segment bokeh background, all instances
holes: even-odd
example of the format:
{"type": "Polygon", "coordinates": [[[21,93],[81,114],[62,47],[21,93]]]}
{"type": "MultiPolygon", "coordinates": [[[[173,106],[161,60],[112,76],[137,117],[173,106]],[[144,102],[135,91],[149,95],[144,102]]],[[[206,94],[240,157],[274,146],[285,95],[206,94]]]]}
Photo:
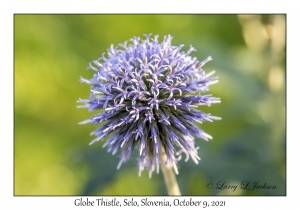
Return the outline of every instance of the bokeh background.
{"type": "Polygon", "coordinates": [[[139,178],[136,155],[117,171],[118,155],[113,156],[101,147],[104,141],[88,146],[93,137],[88,135],[97,127],[93,125],[78,125],[78,122],[85,120],[92,114],[85,109],[77,109],[76,99],[89,97],[89,86],[79,82],[79,77],[91,78],[94,72],[86,69],[89,62],[101,56],[111,44],[117,45],[134,36],[142,36],[149,33],[158,34],[160,42],[164,35],[171,34],[173,38],[173,45],[185,44],[183,50],[187,50],[191,43],[198,51],[191,54],[201,60],[211,56],[215,59],[204,66],[206,72],[216,69],[219,83],[212,85],[210,93],[222,99],[222,103],[207,107],[200,107],[206,112],[222,117],[222,121],[207,122],[199,126],[215,138],[208,142],[196,138],[196,145],[200,147],[199,154],[201,161],[197,166],[191,161],[179,161],[179,174],[177,178],[183,195],[286,195],[286,187],[286,64],[286,15],[268,15],[14,15],[14,22],[14,156],[14,195],[167,195],[162,174],[154,174],[150,180],[145,170],[139,178]],[[247,181],[276,186],[276,189],[258,189],[251,191],[238,189],[243,181],[247,181]],[[227,185],[238,185],[237,191],[215,189],[218,181],[223,181],[227,185]],[[207,184],[211,180],[215,185],[212,189],[207,189],[207,184]]]}

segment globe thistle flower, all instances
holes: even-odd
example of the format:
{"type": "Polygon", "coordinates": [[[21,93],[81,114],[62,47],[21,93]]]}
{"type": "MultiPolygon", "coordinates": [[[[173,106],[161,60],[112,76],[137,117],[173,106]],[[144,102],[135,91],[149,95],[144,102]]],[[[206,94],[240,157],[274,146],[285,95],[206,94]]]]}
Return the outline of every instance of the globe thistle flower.
{"type": "Polygon", "coordinates": [[[171,45],[172,36],[167,35],[160,44],[157,35],[150,39],[151,35],[146,35],[143,41],[138,36],[131,39],[131,44],[127,45],[127,41],[117,47],[111,46],[108,50],[107,57],[103,56],[89,64],[89,69],[96,71],[91,81],[81,77],[80,81],[91,85],[90,99],[77,101],[85,104],[79,108],[86,108],[90,111],[99,110],[104,110],[79,124],[89,123],[96,124],[105,122],[90,134],[97,136],[90,144],[97,142],[105,137],[110,136],[103,146],[108,147],[108,151],[115,155],[120,149],[120,161],[117,168],[119,169],[121,164],[129,160],[134,150],[139,149],[138,165],[140,174],[147,167],[150,177],[155,168],[159,173],[159,164],[166,164],[160,160],[160,150],[164,150],[167,157],[167,163],[171,165],[178,174],[177,163],[180,159],[183,152],[186,156],[186,161],[190,158],[196,163],[200,160],[193,136],[206,140],[213,138],[193,124],[222,119],[199,111],[197,107],[203,105],[210,106],[214,103],[219,103],[220,99],[203,93],[209,90],[209,86],[218,82],[217,77],[211,77],[214,71],[206,74],[202,67],[213,58],[209,57],[200,62],[196,58],[192,58],[189,54],[196,50],[191,46],[187,52],[181,51],[183,45],[175,46],[171,45]]]}

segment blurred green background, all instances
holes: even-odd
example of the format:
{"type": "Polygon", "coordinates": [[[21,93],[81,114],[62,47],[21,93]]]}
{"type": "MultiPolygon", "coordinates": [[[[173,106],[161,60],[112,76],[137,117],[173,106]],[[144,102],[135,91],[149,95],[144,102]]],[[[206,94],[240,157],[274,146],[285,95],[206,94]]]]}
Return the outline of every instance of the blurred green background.
{"type": "Polygon", "coordinates": [[[200,147],[199,154],[201,161],[197,166],[191,161],[179,161],[179,174],[177,178],[183,195],[286,195],[286,125],[285,104],[286,50],[285,41],[286,19],[285,15],[14,15],[14,62],[15,67],[14,78],[15,101],[14,106],[14,191],[15,195],[168,195],[162,175],[154,173],[150,180],[145,170],[139,178],[136,156],[117,170],[118,156],[113,156],[102,148],[103,141],[88,147],[88,143],[94,138],[88,135],[97,127],[93,125],[78,125],[78,122],[88,119],[91,114],[85,109],[77,109],[76,99],[89,97],[89,86],[79,82],[79,77],[91,78],[95,72],[86,69],[89,62],[101,56],[111,44],[117,45],[134,36],[142,36],[149,33],[158,34],[160,42],[164,35],[171,34],[173,38],[173,45],[185,44],[183,50],[187,50],[191,44],[198,50],[191,55],[201,60],[211,56],[215,59],[204,66],[205,72],[216,70],[219,77],[219,83],[211,86],[211,94],[222,99],[222,103],[207,107],[200,106],[203,111],[222,117],[221,121],[203,123],[200,127],[215,138],[208,142],[196,138],[196,145],[200,147]],[[275,185],[276,189],[258,189],[251,191],[240,189],[235,191],[215,189],[218,181],[225,181],[227,185],[235,185],[240,186],[243,181],[258,182],[262,184],[275,185]],[[210,180],[216,185],[211,189],[207,189],[206,185],[210,180]]]}

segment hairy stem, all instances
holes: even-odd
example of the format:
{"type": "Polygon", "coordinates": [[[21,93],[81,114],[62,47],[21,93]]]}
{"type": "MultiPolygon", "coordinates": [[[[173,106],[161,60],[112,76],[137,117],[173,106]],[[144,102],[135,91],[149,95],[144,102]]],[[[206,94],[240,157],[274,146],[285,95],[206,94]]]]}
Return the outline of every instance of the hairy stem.
{"type": "Polygon", "coordinates": [[[161,148],[160,150],[161,166],[163,174],[167,189],[168,193],[168,195],[181,195],[181,194],[176,178],[173,168],[170,164],[165,164],[167,160],[167,158],[166,154],[162,145],[159,147],[161,148]]]}

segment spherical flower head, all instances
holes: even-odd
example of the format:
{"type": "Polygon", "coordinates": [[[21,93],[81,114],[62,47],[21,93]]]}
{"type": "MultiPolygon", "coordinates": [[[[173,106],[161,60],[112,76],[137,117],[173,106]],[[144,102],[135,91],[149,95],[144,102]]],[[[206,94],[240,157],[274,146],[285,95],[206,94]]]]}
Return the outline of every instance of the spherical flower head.
{"type": "Polygon", "coordinates": [[[127,41],[119,47],[110,46],[107,57],[103,56],[89,64],[89,68],[96,72],[90,81],[81,77],[80,81],[89,84],[91,88],[91,93],[88,100],[81,100],[77,101],[85,104],[79,108],[87,108],[91,111],[98,110],[104,111],[80,123],[89,123],[96,124],[105,122],[91,134],[97,136],[90,144],[98,141],[105,137],[110,136],[104,145],[108,147],[108,151],[115,155],[120,149],[120,161],[117,168],[124,162],[128,161],[135,149],[139,150],[138,164],[140,173],[147,167],[150,176],[155,169],[159,172],[159,164],[171,164],[177,174],[177,163],[180,159],[183,152],[186,156],[186,162],[190,156],[196,164],[200,159],[195,145],[194,136],[206,140],[213,138],[193,124],[222,119],[199,111],[197,107],[203,105],[209,106],[214,103],[219,103],[220,99],[203,93],[209,90],[210,85],[218,82],[217,77],[210,77],[214,72],[206,74],[202,67],[213,58],[209,57],[200,62],[195,58],[190,57],[190,53],[196,50],[191,46],[187,52],[180,51],[184,45],[176,46],[171,45],[172,36],[167,35],[160,44],[157,35],[152,38],[150,33],[143,41],[138,36],[131,39],[132,44],[127,45],[127,41]],[[166,152],[167,162],[161,162],[159,153],[162,148],[166,152]]]}

